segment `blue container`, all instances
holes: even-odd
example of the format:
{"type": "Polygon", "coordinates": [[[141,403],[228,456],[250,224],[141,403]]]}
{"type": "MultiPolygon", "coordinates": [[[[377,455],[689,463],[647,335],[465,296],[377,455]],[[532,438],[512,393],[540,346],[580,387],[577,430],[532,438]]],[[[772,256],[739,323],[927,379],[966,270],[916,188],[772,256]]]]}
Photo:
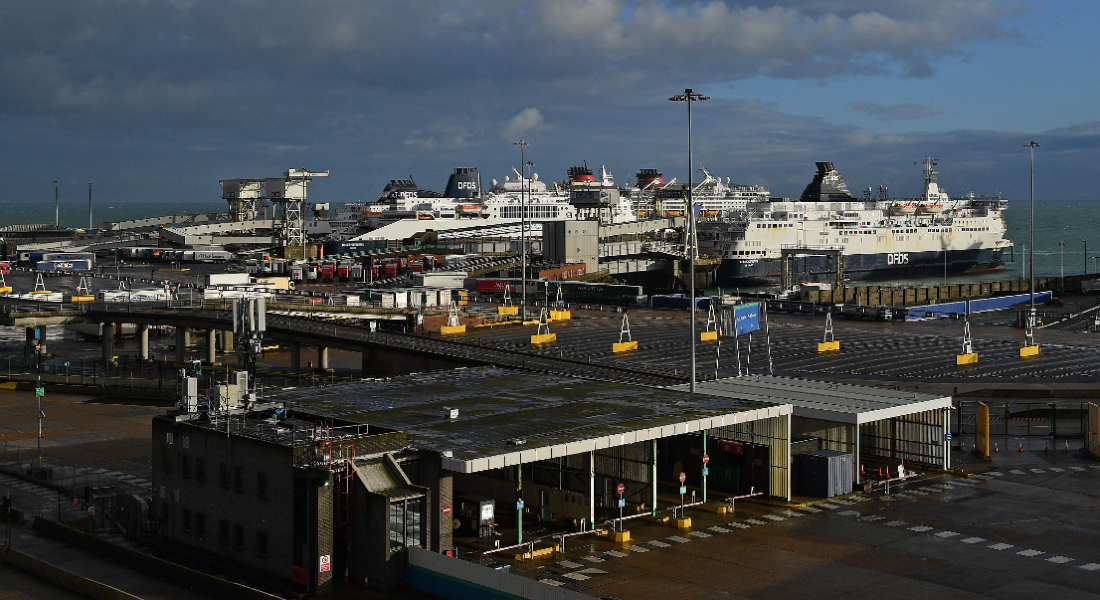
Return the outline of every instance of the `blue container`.
{"type": "Polygon", "coordinates": [[[690,306],[690,299],[683,295],[655,295],[651,297],[651,306],[655,309],[678,310],[688,310],[690,306]]]}

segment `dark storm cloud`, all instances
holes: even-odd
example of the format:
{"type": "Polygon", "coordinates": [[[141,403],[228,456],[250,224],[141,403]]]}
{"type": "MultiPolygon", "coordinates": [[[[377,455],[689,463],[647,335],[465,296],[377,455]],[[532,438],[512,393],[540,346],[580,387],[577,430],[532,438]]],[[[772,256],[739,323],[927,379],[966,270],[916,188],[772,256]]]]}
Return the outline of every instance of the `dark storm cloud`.
{"type": "MultiPolygon", "coordinates": [[[[94,171],[98,178],[142,176],[175,188],[177,194],[207,195],[220,177],[273,175],[290,165],[332,169],[335,177],[321,186],[350,198],[369,197],[387,179],[417,168],[442,181],[451,166],[478,163],[502,175],[513,162],[511,138],[530,137],[548,179],[584,158],[618,161],[621,182],[631,169],[661,160],[671,170],[681,163],[682,122],[665,98],[678,89],[721,85],[754,76],[819,79],[857,72],[925,76],[935,61],[982,43],[1019,36],[1006,23],[1023,9],[1013,1],[989,0],[720,2],[632,2],[617,0],[506,1],[502,0],[100,0],[93,2],[10,0],[0,28],[0,112],[9,127],[6,141],[22,149],[2,169],[52,180],[59,169],[94,171]]],[[[715,165],[773,183],[805,185],[801,165],[828,145],[855,154],[884,142],[878,134],[778,112],[754,99],[713,102],[726,118],[700,135],[725,151],[715,165]]],[[[24,194],[21,184],[7,188],[5,194],[24,194]]]]}

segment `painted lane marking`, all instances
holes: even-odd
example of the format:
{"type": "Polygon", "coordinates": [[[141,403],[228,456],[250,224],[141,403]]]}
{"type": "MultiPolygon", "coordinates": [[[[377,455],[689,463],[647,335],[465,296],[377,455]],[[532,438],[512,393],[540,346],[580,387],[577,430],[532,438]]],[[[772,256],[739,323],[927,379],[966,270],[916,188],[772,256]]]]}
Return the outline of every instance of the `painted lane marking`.
{"type": "Polygon", "coordinates": [[[983,538],[977,537],[971,537],[961,540],[962,543],[973,544],[986,541],[988,541],[983,538]]]}
{"type": "Polygon", "coordinates": [[[988,546],[988,548],[996,550],[1004,550],[1015,547],[1012,544],[999,543],[988,546]]]}
{"type": "Polygon", "coordinates": [[[1029,549],[1018,552],[1016,553],[1023,556],[1032,557],[1037,556],[1045,553],[1040,551],[1029,549]]]}
{"type": "Polygon", "coordinates": [[[1068,557],[1062,556],[1055,556],[1050,558],[1046,559],[1047,561],[1059,564],[1063,564],[1074,561],[1074,559],[1068,557]]]}

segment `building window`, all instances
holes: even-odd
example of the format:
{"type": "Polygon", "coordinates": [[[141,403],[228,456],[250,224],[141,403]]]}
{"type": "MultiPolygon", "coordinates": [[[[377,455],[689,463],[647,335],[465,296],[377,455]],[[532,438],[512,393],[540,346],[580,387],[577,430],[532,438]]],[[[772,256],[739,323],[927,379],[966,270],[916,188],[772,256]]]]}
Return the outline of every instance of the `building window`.
{"type": "Polygon", "coordinates": [[[243,467],[234,467],[234,489],[238,492],[244,492],[244,486],[243,467]]]}
{"type": "Polygon", "coordinates": [[[219,482],[220,487],[227,489],[229,488],[229,482],[228,465],[225,463],[220,463],[219,482]]]}
{"type": "Polygon", "coordinates": [[[392,502],[389,508],[390,548],[397,549],[409,546],[421,547],[422,507],[422,498],[392,502]]]}
{"type": "Polygon", "coordinates": [[[266,532],[260,531],[257,534],[257,552],[260,556],[265,557],[267,556],[268,541],[266,532]]]}
{"type": "Polygon", "coordinates": [[[267,473],[257,473],[257,494],[259,498],[267,498],[268,493],[268,489],[267,484],[268,484],[267,477],[267,473]]]}
{"type": "Polygon", "coordinates": [[[235,548],[239,550],[243,550],[245,537],[244,531],[244,527],[239,524],[234,524],[234,544],[235,548]]]}
{"type": "Polygon", "coordinates": [[[171,473],[172,471],[171,453],[169,449],[163,447],[162,452],[162,471],[166,473],[171,473]]]}
{"type": "Polygon", "coordinates": [[[192,517],[191,510],[185,508],[182,512],[182,530],[185,532],[190,533],[192,529],[192,517]]]}
{"type": "Polygon", "coordinates": [[[219,540],[222,545],[228,546],[230,542],[230,530],[228,521],[224,520],[219,520],[219,540]]]}
{"type": "Polygon", "coordinates": [[[191,458],[189,454],[184,454],[181,464],[181,470],[183,478],[191,478],[191,469],[190,458],[191,458]]]}
{"type": "Polygon", "coordinates": [[[196,457],[195,479],[199,482],[205,482],[205,459],[201,457],[196,457]]]}
{"type": "Polygon", "coordinates": [[[202,539],[205,538],[205,513],[196,513],[195,518],[195,532],[198,538],[202,539]]]}

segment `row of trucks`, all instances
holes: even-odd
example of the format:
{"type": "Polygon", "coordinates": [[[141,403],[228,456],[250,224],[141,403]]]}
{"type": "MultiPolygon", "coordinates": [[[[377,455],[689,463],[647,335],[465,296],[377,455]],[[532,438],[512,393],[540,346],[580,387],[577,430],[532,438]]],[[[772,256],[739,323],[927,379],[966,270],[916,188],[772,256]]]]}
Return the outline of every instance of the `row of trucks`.
{"type": "Polygon", "coordinates": [[[130,247],[128,248],[116,248],[108,251],[108,256],[113,256],[122,259],[168,262],[190,262],[223,263],[231,260],[235,257],[232,252],[221,250],[178,250],[149,247],[130,247]]]}

